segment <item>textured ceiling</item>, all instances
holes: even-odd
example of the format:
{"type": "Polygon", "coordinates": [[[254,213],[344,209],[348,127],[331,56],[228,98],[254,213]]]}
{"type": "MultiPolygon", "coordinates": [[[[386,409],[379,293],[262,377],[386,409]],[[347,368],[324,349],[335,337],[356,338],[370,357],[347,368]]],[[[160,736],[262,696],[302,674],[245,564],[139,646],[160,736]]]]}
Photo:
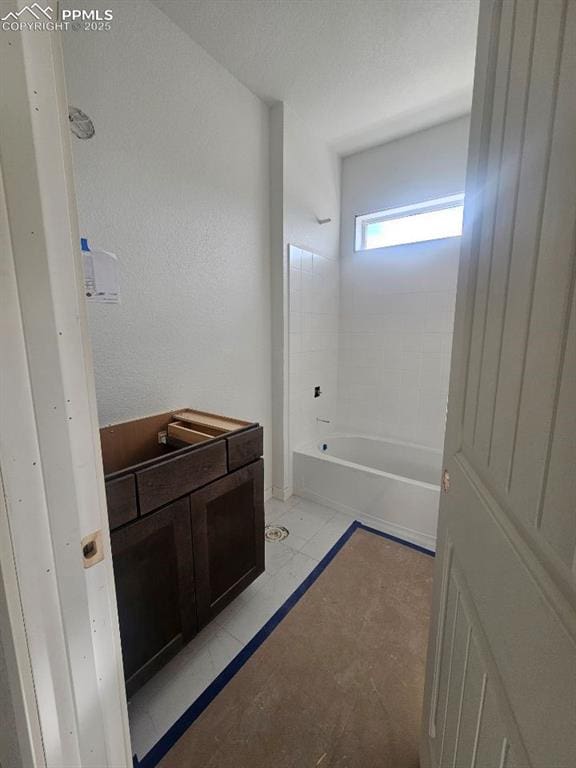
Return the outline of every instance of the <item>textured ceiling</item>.
{"type": "Polygon", "coordinates": [[[280,99],[288,103],[308,124],[312,130],[344,155],[461,115],[470,110],[478,0],[153,0],[157,6],[255,94],[270,103],[280,99]]]}

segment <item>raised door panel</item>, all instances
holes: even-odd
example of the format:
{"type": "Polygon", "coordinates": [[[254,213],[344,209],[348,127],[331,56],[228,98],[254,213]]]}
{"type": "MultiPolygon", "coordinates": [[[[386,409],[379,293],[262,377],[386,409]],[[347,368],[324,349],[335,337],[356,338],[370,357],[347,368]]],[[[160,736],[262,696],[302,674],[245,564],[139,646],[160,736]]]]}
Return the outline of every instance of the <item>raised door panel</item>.
{"type": "Polygon", "coordinates": [[[197,626],[193,574],[193,559],[189,505],[189,499],[185,498],[173,503],[149,516],[113,533],[111,537],[118,608],[126,684],[129,696],[150,677],[195,634],[197,626]]]}
{"type": "Polygon", "coordinates": [[[576,576],[576,409],[574,405],[576,401],[576,292],[572,300],[571,317],[566,340],[564,359],[562,363],[562,373],[559,381],[554,419],[554,427],[552,439],[549,446],[549,462],[537,520],[541,533],[576,576]]]}
{"type": "Polygon", "coordinates": [[[465,446],[474,447],[477,423],[477,405],[482,364],[484,334],[489,300],[490,276],[492,267],[491,248],[497,210],[499,186],[499,164],[501,157],[504,132],[507,89],[507,81],[511,43],[514,31],[514,2],[503,3],[500,12],[499,32],[492,42],[493,49],[490,58],[497,63],[490,95],[487,99],[490,127],[487,133],[483,173],[482,204],[482,216],[477,219],[475,294],[473,300],[473,311],[471,320],[470,343],[466,389],[465,407],[463,417],[463,440],[465,446]]]}
{"type": "MultiPolygon", "coordinates": [[[[542,729],[549,729],[545,722],[529,736],[526,732],[523,712],[518,723],[497,664],[475,606],[473,594],[457,561],[452,541],[445,541],[444,576],[437,633],[433,693],[427,726],[432,765],[444,768],[467,766],[471,768],[512,768],[515,756],[521,756],[520,765],[532,766],[526,748],[526,741],[541,742],[544,754],[548,748],[542,737],[542,729]]],[[[559,768],[568,764],[558,762],[559,768]]]]}
{"type": "Polygon", "coordinates": [[[264,570],[263,460],[260,460],[191,495],[191,506],[198,618],[201,626],[206,624],[264,570]]]}
{"type": "Polygon", "coordinates": [[[471,327],[462,421],[462,450],[508,515],[524,528],[537,546],[569,579],[576,548],[576,522],[573,514],[548,516],[546,508],[552,498],[574,508],[574,485],[565,463],[574,450],[574,441],[561,424],[570,418],[571,402],[576,398],[571,347],[574,343],[573,323],[569,323],[574,293],[574,221],[576,214],[576,103],[573,92],[576,75],[576,2],[572,0],[508,0],[495,4],[498,32],[494,37],[495,67],[491,105],[484,113],[486,136],[486,177],[477,214],[478,237],[471,248],[475,266],[475,295],[470,307],[471,327]]]}

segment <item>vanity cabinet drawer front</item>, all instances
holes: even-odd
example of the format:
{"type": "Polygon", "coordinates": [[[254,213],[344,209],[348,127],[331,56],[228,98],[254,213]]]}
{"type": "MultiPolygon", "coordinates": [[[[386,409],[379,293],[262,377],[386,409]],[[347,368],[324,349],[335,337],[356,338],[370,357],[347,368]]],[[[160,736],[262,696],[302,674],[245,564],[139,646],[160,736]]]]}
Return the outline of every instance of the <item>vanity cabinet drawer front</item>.
{"type": "Polygon", "coordinates": [[[258,427],[227,438],[228,452],[228,469],[230,472],[240,468],[260,458],[263,454],[263,431],[262,427],[258,427]]]}
{"type": "Polygon", "coordinates": [[[110,528],[114,529],[129,522],[138,516],[136,488],[135,476],[132,474],[120,478],[108,481],[105,483],[110,528]]]}
{"type": "Polygon", "coordinates": [[[227,471],[226,445],[224,441],[218,441],[207,446],[168,460],[140,471],[136,473],[141,515],[152,511],[225,475],[227,471]]]}

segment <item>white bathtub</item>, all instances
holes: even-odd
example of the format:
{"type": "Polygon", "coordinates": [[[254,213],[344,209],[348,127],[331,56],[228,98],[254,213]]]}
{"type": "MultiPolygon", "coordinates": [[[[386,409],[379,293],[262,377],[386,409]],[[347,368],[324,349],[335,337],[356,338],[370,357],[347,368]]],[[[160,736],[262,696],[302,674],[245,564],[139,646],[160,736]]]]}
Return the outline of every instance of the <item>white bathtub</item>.
{"type": "Polygon", "coordinates": [[[442,451],[369,436],[336,434],[316,443],[307,445],[294,452],[294,492],[298,495],[332,507],[353,516],[362,522],[429,549],[435,549],[440,486],[442,451]]]}

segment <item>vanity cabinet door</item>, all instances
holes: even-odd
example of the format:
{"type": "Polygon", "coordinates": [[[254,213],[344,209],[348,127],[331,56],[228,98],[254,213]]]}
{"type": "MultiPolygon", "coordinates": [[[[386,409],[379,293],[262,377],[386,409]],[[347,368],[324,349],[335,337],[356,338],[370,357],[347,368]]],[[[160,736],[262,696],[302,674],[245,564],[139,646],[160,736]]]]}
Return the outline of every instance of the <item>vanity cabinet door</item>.
{"type": "Polygon", "coordinates": [[[190,495],[191,508],[198,620],[200,626],[204,626],[264,570],[264,514],[263,491],[263,461],[259,460],[190,495]]]}
{"type": "Polygon", "coordinates": [[[147,680],[196,633],[197,625],[195,604],[189,498],[185,497],[111,534],[115,580],[126,685],[129,696],[147,680]]]}

